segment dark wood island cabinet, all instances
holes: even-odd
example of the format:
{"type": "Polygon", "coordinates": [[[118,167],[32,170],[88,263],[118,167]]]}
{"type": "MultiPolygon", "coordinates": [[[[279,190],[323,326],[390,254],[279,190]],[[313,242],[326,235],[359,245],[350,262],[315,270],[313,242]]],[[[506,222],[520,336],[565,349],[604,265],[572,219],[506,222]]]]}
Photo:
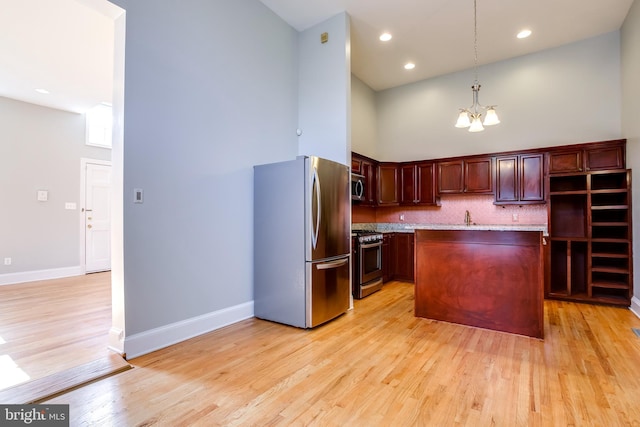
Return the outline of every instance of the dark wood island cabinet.
{"type": "Polygon", "coordinates": [[[542,233],[538,231],[437,230],[415,230],[415,316],[541,338],[543,337],[543,252],[542,233]]]}

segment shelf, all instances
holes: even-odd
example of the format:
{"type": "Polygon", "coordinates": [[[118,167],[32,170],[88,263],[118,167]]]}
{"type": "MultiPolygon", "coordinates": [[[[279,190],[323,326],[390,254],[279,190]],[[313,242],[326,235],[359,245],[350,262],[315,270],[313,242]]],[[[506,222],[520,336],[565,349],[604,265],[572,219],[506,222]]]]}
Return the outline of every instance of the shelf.
{"type": "Polygon", "coordinates": [[[631,172],[626,170],[603,170],[595,172],[579,173],[561,176],[550,176],[549,219],[550,242],[549,267],[550,273],[546,290],[548,297],[572,301],[629,306],[632,286],[631,233],[631,172]]]}
{"type": "Polygon", "coordinates": [[[609,253],[592,253],[592,258],[610,258],[621,259],[625,259],[629,258],[627,254],[609,253]]]}
{"type": "Polygon", "coordinates": [[[553,196],[562,195],[586,195],[588,191],[584,190],[574,190],[570,191],[551,191],[549,194],[553,196]]]}
{"type": "Polygon", "coordinates": [[[592,242],[601,243],[629,243],[629,239],[623,239],[603,238],[592,238],[591,240],[592,242]]]}
{"type": "Polygon", "coordinates": [[[550,240],[553,241],[561,241],[565,242],[569,241],[576,242],[587,242],[589,239],[586,237],[580,237],[560,236],[550,236],[550,240]]]}
{"type": "Polygon", "coordinates": [[[568,301],[596,304],[603,304],[620,306],[624,306],[628,307],[630,305],[629,300],[626,296],[611,295],[596,293],[592,293],[593,296],[588,296],[587,293],[577,293],[569,295],[558,293],[555,294],[549,293],[550,298],[568,301]]]}
{"type": "Polygon", "coordinates": [[[593,210],[628,210],[630,206],[626,205],[592,205],[591,208],[593,210]]]}
{"type": "Polygon", "coordinates": [[[609,267],[592,267],[591,271],[593,272],[608,273],[625,274],[629,274],[629,270],[625,268],[609,267]]]}
{"type": "Polygon", "coordinates": [[[610,194],[627,193],[628,190],[626,188],[624,189],[596,189],[598,190],[592,189],[591,192],[593,194],[610,194]]]}
{"type": "Polygon", "coordinates": [[[607,282],[601,281],[599,282],[593,282],[591,286],[594,287],[602,288],[607,289],[620,289],[627,290],[629,289],[629,285],[625,283],[615,282],[607,282]]]}

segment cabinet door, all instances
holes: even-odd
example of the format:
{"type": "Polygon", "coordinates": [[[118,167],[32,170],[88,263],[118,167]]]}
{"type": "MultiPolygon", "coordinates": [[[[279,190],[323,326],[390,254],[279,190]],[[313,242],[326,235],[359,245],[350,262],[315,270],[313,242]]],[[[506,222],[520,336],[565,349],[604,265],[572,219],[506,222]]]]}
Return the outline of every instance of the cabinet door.
{"type": "Polygon", "coordinates": [[[553,152],[549,153],[549,173],[552,174],[557,173],[580,172],[583,170],[582,150],[574,150],[576,151],[558,152],[553,152]]]}
{"type": "Polygon", "coordinates": [[[543,154],[528,154],[520,156],[520,167],[519,182],[520,192],[519,197],[520,201],[536,202],[545,200],[544,187],[544,167],[543,154]]]}
{"type": "Polygon", "coordinates": [[[387,282],[393,277],[392,264],[392,243],[393,233],[386,233],[383,235],[382,254],[382,262],[383,282],[387,282]]]}
{"type": "Polygon", "coordinates": [[[514,202],[519,200],[518,164],[518,156],[509,156],[509,157],[496,158],[496,202],[514,202]]]}
{"type": "Polygon", "coordinates": [[[625,168],[624,154],[624,150],[622,146],[617,146],[615,147],[585,150],[586,164],[586,170],[598,170],[621,169],[625,168]]]}
{"type": "Polygon", "coordinates": [[[351,165],[351,172],[354,173],[358,174],[362,174],[362,159],[352,154],[351,165]]]}
{"type": "Polygon", "coordinates": [[[412,205],[416,203],[417,167],[413,164],[401,164],[399,168],[400,179],[399,194],[400,199],[399,202],[403,205],[412,205]]]}
{"type": "Polygon", "coordinates": [[[364,199],[361,203],[361,205],[372,206],[376,204],[377,200],[377,171],[376,165],[369,161],[363,160],[361,167],[361,173],[365,178],[364,182],[365,186],[364,193],[364,199]]]}
{"type": "Polygon", "coordinates": [[[464,164],[463,160],[455,160],[457,161],[443,162],[438,163],[438,191],[440,194],[455,193],[462,193],[464,190],[464,164]]]}
{"type": "Polygon", "coordinates": [[[435,185],[435,170],[434,163],[430,162],[426,162],[422,163],[418,163],[415,167],[416,183],[416,203],[422,205],[432,205],[436,204],[435,185]]]}
{"type": "Polygon", "coordinates": [[[398,280],[410,281],[414,280],[414,233],[396,233],[395,238],[396,242],[394,278],[398,280]]]}
{"type": "Polygon", "coordinates": [[[385,205],[398,205],[398,197],[397,193],[398,187],[398,169],[395,163],[392,164],[380,163],[377,168],[378,176],[378,205],[384,206],[385,205]]]}
{"type": "Polygon", "coordinates": [[[465,188],[464,191],[468,193],[493,193],[492,158],[479,158],[477,159],[469,159],[464,161],[465,168],[464,173],[465,188]]]}

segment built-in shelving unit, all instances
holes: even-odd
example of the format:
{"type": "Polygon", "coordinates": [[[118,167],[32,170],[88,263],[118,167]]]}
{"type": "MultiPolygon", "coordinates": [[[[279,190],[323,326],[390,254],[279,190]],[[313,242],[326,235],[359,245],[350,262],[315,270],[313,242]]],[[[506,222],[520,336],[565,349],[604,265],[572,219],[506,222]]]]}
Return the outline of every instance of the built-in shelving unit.
{"type": "Polygon", "coordinates": [[[627,170],[604,170],[598,171],[553,175],[549,177],[550,278],[547,293],[547,297],[623,305],[630,305],[632,280],[631,209],[631,172],[627,170]]]}

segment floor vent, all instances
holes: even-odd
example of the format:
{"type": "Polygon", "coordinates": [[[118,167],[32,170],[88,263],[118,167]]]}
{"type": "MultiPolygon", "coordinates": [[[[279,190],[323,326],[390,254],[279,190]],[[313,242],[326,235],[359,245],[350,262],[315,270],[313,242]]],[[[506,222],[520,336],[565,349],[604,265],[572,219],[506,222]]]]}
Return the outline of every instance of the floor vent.
{"type": "Polygon", "coordinates": [[[634,333],[640,338],[640,328],[631,328],[634,333]]]}

